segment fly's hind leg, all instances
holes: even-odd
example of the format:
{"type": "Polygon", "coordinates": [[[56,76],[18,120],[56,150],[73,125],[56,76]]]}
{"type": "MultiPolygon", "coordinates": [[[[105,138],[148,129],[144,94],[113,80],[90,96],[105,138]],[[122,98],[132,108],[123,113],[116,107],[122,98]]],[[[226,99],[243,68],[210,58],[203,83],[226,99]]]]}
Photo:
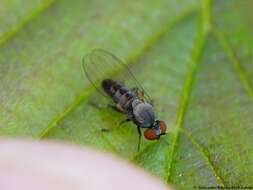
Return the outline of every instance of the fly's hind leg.
{"type": "MultiPolygon", "coordinates": [[[[99,110],[106,109],[108,109],[108,107],[102,105],[94,102],[93,101],[89,101],[88,104],[95,108],[99,110]]],[[[106,128],[101,128],[101,131],[104,132],[108,132],[111,130],[106,128]]]]}
{"type": "MultiPolygon", "coordinates": [[[[116,106],[111,104],[109,104],[106,106],[120,113],[124,113],[124,111],[119,104],[116,104],[116,106]]],[[[128,119],[121,121],[119,125],[119,126],[126,122],[131,121],[128,119]]],[[[101,131],[104,132],[108,132],[111,130],[104,128],[102,128],[101,131]]]]}
{"type": "Polygon", "coordinates": [[[110,132],[110,129],[106,128],[101,128],[101,131],[104,132],[110,132]]]}
{"type": "Polygon", "coordinates": [[[100,104],[96,103],[92,101],[89,101],[88,104],[93,107],[100,110],[103,109],[107,108],[106,107],[100,104]]]}
{"type": "Polygon", "coordinates": [[[121,112],[117,107],[111,104],[108,104],[107,107],[112,109],[118,112],[121,112]]]}
{"type": "Polygon", "coordinates": [[[111,108],[112,109],[118,112],[123,113],[124,113],[124,111],[121,107],[121,106],[117,104],[116,106],[111,104],[107,104],[107,107],[106,105],[102,105],[92,101],[89,101],[88,104],[95,108],[100,110],[105,109],[111,108]]]}
{"type": "Polygon", "coordinates": [[[119,104],[116,104],[116,106],[114,105],[108,104],[108,107],[111,108],[116,111],[122,113],[124,113],[124,111],[119,104]]]}

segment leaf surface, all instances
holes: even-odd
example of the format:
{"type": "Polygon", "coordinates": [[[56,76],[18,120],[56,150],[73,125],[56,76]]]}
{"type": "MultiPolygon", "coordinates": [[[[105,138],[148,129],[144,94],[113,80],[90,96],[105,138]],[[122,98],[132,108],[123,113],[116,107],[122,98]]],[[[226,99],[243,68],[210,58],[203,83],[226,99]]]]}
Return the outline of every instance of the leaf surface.
{"type": "MultiPolygon", "coordinates": [[[[253,19],[250,9],[253,3],[249,0],[241,1],[183,1],[179,3],[175,1],[132,1],[122,2],[113,0],[109,2],[94,1],[83,3],[83,1],[57,1],[31,20],[0,47],[0,135],[29,136],[44,139],[60,139],[112,152],[136,163],[165,181],[173,184],[180,189],[190,189],[200,186],[215,186],[250,185],[253,180],[252,124],[253,120],[252,59],[253,45],[252,29],[253,19]],[[92,49],[100,47],[112,52],[130,65],[133,72],[154,100],[158,118],[167,122],[168,134],[158,141],[152,142],[142,139],[141,150],[137,153],[138,134],[135,126],[131,123],[118,127],[118,123],[125,117],[105,107],[107,100],[101,99],[89,83],[81,69],[81,58],[92,49]],[[100,108],[90,106],[92,101],[99,102],[100,108]],[[111,132],[102,132],[100,128],[108,128],[111,132]]],[[[6,18],[5,23],[11,22],[6,18]]]]}
{"type": "Polygon", "coordinates": [[[0,30],[0,43],[2,43],[10,38],[31,19],[37,15],[54,2],[54,0],[35,0],[37,1],[29,0],[2,0],[0,5],[0,23],[1,21],[0,30]]]}

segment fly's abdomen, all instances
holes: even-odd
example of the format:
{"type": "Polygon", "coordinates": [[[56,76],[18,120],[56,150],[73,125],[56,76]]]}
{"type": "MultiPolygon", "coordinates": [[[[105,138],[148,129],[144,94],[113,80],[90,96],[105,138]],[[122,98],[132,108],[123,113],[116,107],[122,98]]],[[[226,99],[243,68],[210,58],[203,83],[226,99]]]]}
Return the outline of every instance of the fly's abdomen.
{"type": "Polygon", "coordinates": [[[122,108],[126,110],[129,106],[130,104],[130,100],[132,100],[134,96],[135,95],[124,86],[120,84],[116,81],[109,79],[104,79],[102,82],[102,87],[105,92],[113,99],[115,103],[119,104],[122,108]]]}
{"type": "Polygon", "coordinates": [[[110,79],[104,79],[102,82],[102,87],[103,89],[109,96],[114,97],[114,96],[118,89],[120,89],[122,86],[115,81],[110,79]]]}

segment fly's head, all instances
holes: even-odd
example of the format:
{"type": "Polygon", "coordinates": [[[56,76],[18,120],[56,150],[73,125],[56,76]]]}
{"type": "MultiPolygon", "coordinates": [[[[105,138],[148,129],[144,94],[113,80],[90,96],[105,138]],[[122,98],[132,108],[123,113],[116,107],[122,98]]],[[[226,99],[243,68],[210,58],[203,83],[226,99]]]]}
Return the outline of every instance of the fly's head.
{"type": "Polygon", "coordinates": [[[165,135],[166,133],[166,125],[164,121],[156,120],[151,128],[146,129],[144,133],[145,138],[149,140],[157,140],[159,139],[161,135],[165,135]]]}

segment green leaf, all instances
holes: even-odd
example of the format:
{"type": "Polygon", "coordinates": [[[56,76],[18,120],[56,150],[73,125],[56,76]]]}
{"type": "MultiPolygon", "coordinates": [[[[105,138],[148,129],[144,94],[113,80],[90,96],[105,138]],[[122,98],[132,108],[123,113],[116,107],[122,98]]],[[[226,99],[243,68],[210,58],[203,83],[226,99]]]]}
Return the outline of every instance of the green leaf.
{"type": "Polygon", "coordinates": [[[8,0],[1,0],[0,13],[0,23],[1,21],[0,30],[0,43],[2,43],[10,38],[32,18],[39,14],[46,8],[55,1],[53,0],[39,0],[35,1],[31,0],[21,0],[17,1],[17,0],[12,1],[8,0]]]}
{"type": "MultiPolygon", "coordinates": [[[[250,186],[253,179],[252,125],[253,121],[253,75],[252,71],[253,45],[251,8],[253,4],[252,0],[180,1],[129,1],[125,2],[113,1],[89,1],[85,2],[81,1],[58,1],[40,11],[40,14],[31,14],[26,25],[17,24],[19,30],[0,46],[0,134],[12,136],[29,136],[42,139],[59,139],[89,146],[99,149],[110,151],[141,166],[166,182],[171,183],[180,189],[189,189],[200,186],[230,186],[235,185],[250,186]],[[81,65],[82,56],[97,47],[111,51],[127,63],[155,101],[158,117],[167,122],[168,134],[158,141],[152,142],[142,139],[141,150],[137,152],[138,133],[135,126],[131,124],[117,126],[124,116],[106,108],[98,109],[90,105],[90,101],[97,101],[98,95],[85,77],[81,65]],[[102,132],[100,128],[109,128],[110,132],[102,132]]],[[[2,35],[6,36],[11,28],[7,28],[2,35]]],[[[100,100],[101,105],[106,104],[105,100],[100,100]]],[[[10,22],[6,16],[5,23],[10,22]]],[[[25,10],[30,10],[24,4],[25,10]]]]}

